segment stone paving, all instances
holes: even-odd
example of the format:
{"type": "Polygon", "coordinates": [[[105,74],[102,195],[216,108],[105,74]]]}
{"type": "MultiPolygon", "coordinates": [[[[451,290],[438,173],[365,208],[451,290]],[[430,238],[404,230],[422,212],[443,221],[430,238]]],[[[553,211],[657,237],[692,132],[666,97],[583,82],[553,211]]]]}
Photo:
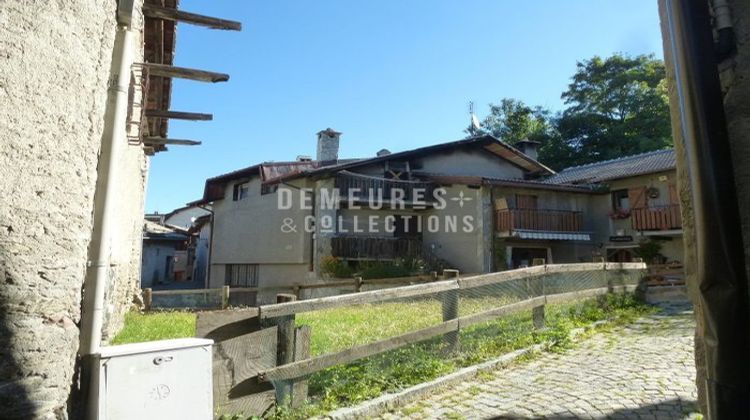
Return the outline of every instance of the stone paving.
{"type": "Polygon", "coordinates": [[[693,320],[689,306],[673,305],[659,313],[643,318],[631,325],[596,334],[579,343],[572,349],[562,353],[544,353],[532,360],[478,375],[475,379],[441,391],[422,400],[403,407],[398,411],[384,414],[381,418],[468,419],[482,418],[505,419],[545,418],[565,419],[586,418],[626,418],[659,419],[686,418],[695,410],[697,395],[694,379],[695,371],[693,360],[693,320]]]}

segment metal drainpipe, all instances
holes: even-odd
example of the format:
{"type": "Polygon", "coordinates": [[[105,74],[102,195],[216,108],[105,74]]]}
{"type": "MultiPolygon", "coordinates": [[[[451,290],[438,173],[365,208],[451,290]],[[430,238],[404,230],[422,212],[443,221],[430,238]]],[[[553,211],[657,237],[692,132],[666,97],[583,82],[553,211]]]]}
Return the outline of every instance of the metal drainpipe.
{"type": "Polygon", "coordinates": [[[718,61],[722,61],[730,57],[736,50],[736,42],[731,15],[731,10],[727,0],[711,0],[712,8],[714,13],[715,27],[718,37],[716,44],[716,55],[718,61]]]}
{"type": "Polygon", "coordinates": [[[112,57],[111,70],[101,147],[98,163],[96,188],[94,202],[93,229],[83,295],[79,354],[81,358],[81,379],[83,399],[86,403],[86,418],[98,418],[99,398],[97,384],[92,382],[96,359],[94,355],[98,353],[101,348],[105,293],[112,266],[111,255],[112,235],[115,219],[115,193],[112,188],[117,184],[117,163],[121,161],[121,154],[126,146],[126,123],[128,103],[128,93],[131,77],[131,69],[133,62],[133,47],[136,34],[126,25],[118,25],[115,37],[112,57]]]}
{"type": "Polygon", "coordinates": [[[746,380],[750,375],[750,361],[747,357],[750,347],[750,316],[743,240],[740,229],[741,223],[722,95],[716,64],[711,53],[713,42],[707,3],[689,0],[665,0],[668,29],[675,75],[682,132],[684,139],[695,220],[697,261],[696,267],[697,299],[703,310],[703,342],[706,354],[707,380],[701,385],[706,389],[708,413],[704,413],[708,419],[746,418],[750,408],[750,389],[746,380]]]}

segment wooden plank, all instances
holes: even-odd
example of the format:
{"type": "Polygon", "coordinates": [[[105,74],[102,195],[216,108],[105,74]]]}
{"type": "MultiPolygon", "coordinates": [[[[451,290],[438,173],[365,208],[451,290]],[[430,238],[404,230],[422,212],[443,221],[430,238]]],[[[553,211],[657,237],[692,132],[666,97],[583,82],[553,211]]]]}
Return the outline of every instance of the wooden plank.
{"type": "Polygon", "coordinates": [[[544,305],[547,302],[544,296],[540,296],[506,305],[478,313],[458,318],[460,328],[464,328],[475,324],[490,321],[500,317],[520,312],[544,305]]]}
{"type": "Polygon", "coordinates": [[[564,293],[547,295],[546,298],[547,304],[558,304],[585,299],[591,298],[613,292],[634,291],[637,287],[637,285],[628,285],[626,286],[614,286],[611,288],[607,287],[564,293]]]}
{"type": "MultiPolygon", "coordinates": [[[[295,332],[295,344],[294,361],[300,361],[311,358],[310,349],[311,331],[310,327],[305,325],[297,328],[295,332]]],[[[298,408],[304,404],[308,395],[308,380],[298,380],[293,383],[292,387],[291,404],[292,408],[298,408]]]]}
{"type": "Polygon", "coordinates": [[[574,264],[569,264],[547,265],[547,273],[563,273],[567,272],[588,271],[597,271],[603,269],[602,264],[596,263],[578,263],[574,264]]]}
{"type": "Polygon", "coordinates": [[[495,284],[541,275],[545,273],[545,266],[535,266],[511,270],[479,275],[468,277],[464,277],[458,280],[460,288],[467,289],[495,284]]]}
{"type": "Polygon", "coordinates": [[[147,145],[166,145],[170,144],[175,145],[185,145],[190,146],[199,145],[203,142],[194,140],[180,139],[172,139],[157,137],[147,137],[143,139],[143,143],[147,145]]]}
{"type": "Polygon", "coordinates": [[[172,77],[214,83],[228,81],[230,76],[227,74],[202,70],[154,63],[140,63],[140,65],[147,69],[149,76],[172,77]]]}
{"type": "Polygon", "coordinates": [[[451,280],[423,284],[356,293],[300,301],[270,305],[266,305],[259,307],[261,319],[265,319],[318,310],[343,306],[385,301],[393,299],[435,294],[442,291],[453,290],[459,287],[457,281],[451,280]]]}
{"type": "Polygon", "coordinates": [[[166,8],[151,4],[145,3],[142,8],[143,12],[146,17],[187,23],[195,25],[207,27],[213,29],[241,31],[242,27],[241,22],[211,17],[169,8],[166,8]]]}
{"type": "Polygon", "coordinates": [[[214,119],[212,114],[175,111],[168,111],[153,109],[146,109],[145,112],[146,117],[156,118],[175,119],[187,120],[200,121],[210,121],[214,119]]]}
{"type": "Polygon", "coordinates": [[[288,380],[302,377],[335,365],[342,364],[379,354],[411,344],[419,342],[454,331],[458,330],[458,320],[452,320],[440,324],[395,337],[358,346],[339,352],[324,355],[267,370],[259,375],[259,379],[263,381],[271,381],[288,380]]]}

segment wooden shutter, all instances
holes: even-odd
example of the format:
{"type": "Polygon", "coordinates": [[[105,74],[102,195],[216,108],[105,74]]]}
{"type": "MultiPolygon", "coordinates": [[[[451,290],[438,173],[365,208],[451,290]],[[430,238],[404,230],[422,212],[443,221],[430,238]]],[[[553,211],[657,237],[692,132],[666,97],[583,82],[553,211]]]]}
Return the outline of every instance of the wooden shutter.
{"type": "Polygon", "coordinates": [[[644,208],[647,206],[646,195],[647,187],[636,187],[628,189],[628,194],[629,204],[631,209],[644,208]]]}
{"type": "Polygon", "coordinates": [[[521,194],[516,194],[516,204],[518,209],[537,209],[537,196],[521,194]]]}

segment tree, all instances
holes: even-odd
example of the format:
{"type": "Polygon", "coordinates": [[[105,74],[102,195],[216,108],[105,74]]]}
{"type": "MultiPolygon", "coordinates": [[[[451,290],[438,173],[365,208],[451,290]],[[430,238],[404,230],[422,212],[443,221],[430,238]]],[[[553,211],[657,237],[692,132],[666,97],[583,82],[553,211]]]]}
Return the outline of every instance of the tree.
{"type": "Polygon", "coordinates": [[[557,129],[571,151],[574,158],[571,164],[581,164],[666,148],[672,146],[669,112],[664,63],[650,55],[631,57],[617,54],[605,59],[597,57],[579,63],[567,91],[561,95],[567,107],[557,122],[557,129]]]}
{"type": "Polygon", "coordinates": [[[490,113],[481,123],[480,134],[489,134],[499,138],[508,143],[514,144],[522,140],[544,141],[548,138],[552,129],[549,122],[549,111],[545,110],[540,107],[531,108],[519,100],[508,98],[503,98],[499,105],[489,104],[490,113]]]}
{"type": "Polygon", "coordinates": [[[578,165],[661,149],[672,146],[670,122],[664,63],[649,55],[630,57],[617,54],[605,59],[597,57],[578,63],[572,82],[561,96],[568,108],[556,115],[540,107],[531,107],[519,100],[504,97],[498,105],[490,104],[490,114],[482,121],[480,134],[491,134],[511,144],[526,139],[540,142],[539,160],[556,170],[578,165]]]}

